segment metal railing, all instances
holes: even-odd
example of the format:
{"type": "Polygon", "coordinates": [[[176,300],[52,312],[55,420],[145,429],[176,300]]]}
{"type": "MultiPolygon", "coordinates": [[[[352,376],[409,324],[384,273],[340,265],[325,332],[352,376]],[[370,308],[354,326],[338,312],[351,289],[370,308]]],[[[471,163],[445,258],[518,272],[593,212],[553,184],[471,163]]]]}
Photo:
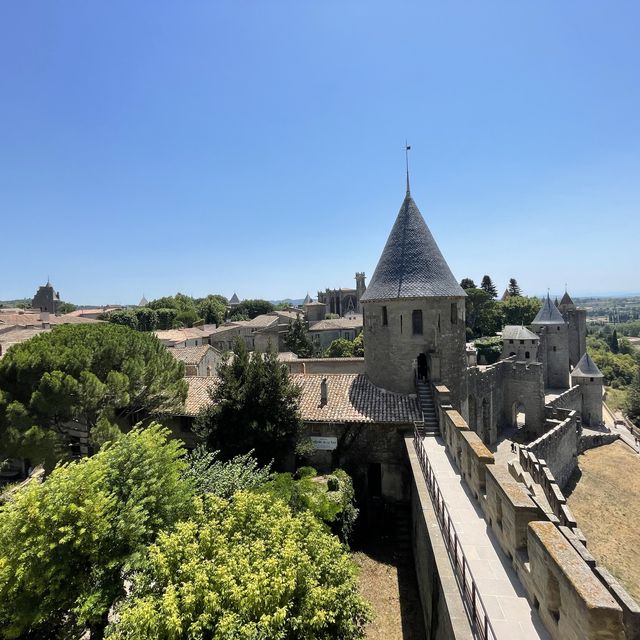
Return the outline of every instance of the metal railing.
{"type": "Polygon", "coordinates": [[[429,491],[440,527],[460,589],[464,605],[467,611],[475,637],[481,640],[496,640],[496,636],[481,598],[478,589],[463,551],[451,517],[439,487],[424,447],[423,439],[419,427],[415,424],[414,435],[414,445],[426,484],[429,491]]]}

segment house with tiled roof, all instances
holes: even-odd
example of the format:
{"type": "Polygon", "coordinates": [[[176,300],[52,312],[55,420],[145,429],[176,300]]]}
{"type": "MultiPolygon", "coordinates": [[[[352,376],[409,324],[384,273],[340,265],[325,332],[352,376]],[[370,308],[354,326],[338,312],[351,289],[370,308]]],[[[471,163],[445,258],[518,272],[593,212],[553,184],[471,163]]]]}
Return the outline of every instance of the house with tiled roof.
{"type": "Polygon", "coordinates": [[[222,354],[208,344],[204,344],[199,346],[192,346],[181,348],[171,348],[169,351],[175,358],[183,363],[185,367],[185,376],[190,377],[211,377],[215,375],[217,367],[222,360],[222,354]]]}
{"type": "Polygon", "coordinates": [[[309,323],[309,337],[324,350],[335,340],[340,338],[349,340],[353,340],[362,332],[363,326],[362,316],[357,316],[353,318],[346,317],[320,320],[320,321],[309,323]]]}

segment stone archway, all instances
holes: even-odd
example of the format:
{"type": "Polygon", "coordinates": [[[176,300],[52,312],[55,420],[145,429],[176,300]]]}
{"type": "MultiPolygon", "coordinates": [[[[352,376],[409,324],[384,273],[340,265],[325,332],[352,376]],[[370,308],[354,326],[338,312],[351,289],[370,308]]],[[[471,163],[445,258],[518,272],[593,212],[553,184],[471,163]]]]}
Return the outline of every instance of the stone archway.
{"type": "Polygon", "coordinates": [[[521,429],[525,427],[526,423],[526,408],[524,404],[521,400],[517,400],[517,401],[513,403],[512,408],[511,423],[514,428],[521,429]]]}

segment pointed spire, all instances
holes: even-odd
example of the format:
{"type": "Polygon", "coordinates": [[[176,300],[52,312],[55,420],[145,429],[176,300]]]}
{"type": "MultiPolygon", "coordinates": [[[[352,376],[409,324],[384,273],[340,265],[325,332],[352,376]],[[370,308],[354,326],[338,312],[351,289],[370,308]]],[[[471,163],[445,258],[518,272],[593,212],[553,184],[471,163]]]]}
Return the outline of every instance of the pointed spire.
{"type": "Polygon", "coordinates": [[[543,303],[538,313],[532,323],[533,325],[546,324],[565,324],[565,322],[557,307],[551,302],[549,291],[547,294],[546,300],[543,299],[543,303]]]}
{"type": "Polygon", "coordinates": [[[405,139],[405,144],[406,166],[406,195],[410,197],[410,191],[409,170],[409,157],[408,153],[411,148],[405,139]]]}

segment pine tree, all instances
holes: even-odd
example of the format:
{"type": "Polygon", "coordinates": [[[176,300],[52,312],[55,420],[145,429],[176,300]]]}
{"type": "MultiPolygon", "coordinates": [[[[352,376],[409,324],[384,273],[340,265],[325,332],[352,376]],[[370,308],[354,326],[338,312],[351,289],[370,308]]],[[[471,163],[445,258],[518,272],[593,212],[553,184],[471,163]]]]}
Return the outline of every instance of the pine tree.
{"type": "Polygon", "coordinates": [[[482,279],[481,286],[480,288],[487,292],[492,298],[497,298],[497,290],[495,286],[492,281],[491,277],[488,275],[484,275],[482,279]]]}
{"type": "Polygon", "coordinates": [[[300,316],[295,320],[289,322],[289,327],[284,339],[285,346],[292,352],[301,358],[309,358],[315,355],[314,345],[309,337],[308,331],[305,323],[300,316]]]}
{"type": "Polygon", "coordinates": [[[617,329],[616,331],[615,327],[612,333],[608,340],[609,345],[611,352],[615,354],[619,353],[619,345],[617,333],[617,329]]]}
{"type": "Polygon", "coordinates": [[[510,278],[507,290],[511,296],[520,296],[522,295],[521,290],[515,278],[510,278]]]}

